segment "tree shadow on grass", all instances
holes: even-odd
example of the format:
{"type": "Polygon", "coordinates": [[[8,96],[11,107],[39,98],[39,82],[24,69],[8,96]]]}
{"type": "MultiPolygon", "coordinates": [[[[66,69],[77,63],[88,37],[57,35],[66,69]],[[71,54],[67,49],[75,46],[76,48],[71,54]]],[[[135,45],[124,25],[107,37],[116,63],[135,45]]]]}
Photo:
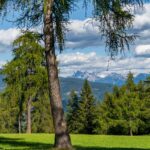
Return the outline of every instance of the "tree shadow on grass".
{"type": "Polygon", "coordinates": [[[31,149],[36,150],[49,150],[53,147],[52,146],[51,144],[47,144],[38,142],[27,142],[23,140],[25,139],[21,138],[17,138],[13,139],[15,138],[10,138],[0,137],[0,150],[3,149],[7,149],[6,147],[7,145],[8,149],[12,149],[27,150],[33,150],[31,149]]]}
{"type": "Polygon", "coordinates": [[[149,149],[135,148],[119,148],[115,147],[111,148],[101,147],[88,147],[84,146],[86,147],[75,146],[76,150],[149,150],[149,149]]]}
{"type": "MultiPolygon", "coordinates": [[[[16,149],[21,150],[52,150],[53,145],[49,144],[46,144],[38,142],[27,142],[23,140],[25,139],[21,138],[10,138],[0,137],[0,150],[6,149],[5,150],[11,149],[14,150],[16,149]],[[8,149],[6,147],[7,145],[8,149]]],[[[79,146],[75,145],[77,146],[74,146],[75,150],[150,150],[148,149],[132,148],[114,148],[98,147],[88,147],[84,146],[86,147],[79,146]]]]}

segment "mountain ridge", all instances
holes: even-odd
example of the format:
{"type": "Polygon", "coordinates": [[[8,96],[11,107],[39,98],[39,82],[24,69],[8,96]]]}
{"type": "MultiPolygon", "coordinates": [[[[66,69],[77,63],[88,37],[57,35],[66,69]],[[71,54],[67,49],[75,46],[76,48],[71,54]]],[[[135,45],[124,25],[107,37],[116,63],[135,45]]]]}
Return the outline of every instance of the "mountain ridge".
{"type": "MultiPolygon", "coordinates": [[[[117,85],[120,86],[124,84],[126,80],[127,76],[126,74],[126,76],[116,73],[111,73],[107,75],[102,77],[100,74],[94,72],[90,72],[90,73],[86,71],[85,72],[81,71],[76,71],[76,73],[75,71],[71,77],[75,78],[84,79],[88,79],[90,81],[102,83],[108,83],[113,85],[117,85]]],[[[149,75],[150,77],[150,74],[146,73],[140,73],[134,77],[134,82],[137,83],[142,80],[145,80],[149,75]]]]}

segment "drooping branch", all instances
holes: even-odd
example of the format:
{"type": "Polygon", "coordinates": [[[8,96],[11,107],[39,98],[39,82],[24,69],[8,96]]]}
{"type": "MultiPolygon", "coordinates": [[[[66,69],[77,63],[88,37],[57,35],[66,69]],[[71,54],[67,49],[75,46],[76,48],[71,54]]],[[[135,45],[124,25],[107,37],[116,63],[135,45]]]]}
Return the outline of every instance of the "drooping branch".
{"type": "Polygon", "coordinates": [[[133,9],[142,8],[143,6],[143,0],[84,0],[84,2],[86,5],[90,2],[92,2],[94,7],[93,14],[94,19],[99,23],[98,26],[102,35],[102,36],[105,40],[106,46],[106,51],[107,49],[111,57],[113,57],[119,53],[123,53],[125,49],[130,49],[129,45],[131,44],[129,43],[133,43],[137,36],[135,33],[131,33],[129,30],[132,28],[134,19],[134,13],[133,9]]]}

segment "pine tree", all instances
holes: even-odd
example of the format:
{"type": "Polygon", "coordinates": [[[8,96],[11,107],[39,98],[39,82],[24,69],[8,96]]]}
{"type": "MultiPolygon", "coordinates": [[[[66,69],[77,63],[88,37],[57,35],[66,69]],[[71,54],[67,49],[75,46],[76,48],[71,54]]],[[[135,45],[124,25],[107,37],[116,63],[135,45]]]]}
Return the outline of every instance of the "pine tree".
{"type": "Polygon", "coordinates": [[[123,106],[125,119],[126,119],[129,127],[129,133],[132,137],[133,133],[133,132],[137,132],[139,123],[139,117],[138,117],[140,113],[140,100],[138,95],[136,91],[136,87],[133,80],[133,74],[131,73],[129,73],[126,81],[126,94],[124,98],[124,101],[123,106]]]}
{"type": "Polygon", "coordinates": [[[103,100],[98,107],[99,117],[99,127],[97,129],[97,133],[104,134],[108,134],[109,128],[110,127],[109,124],[110,119],[109,116],[110,111],[109,110],[110,107],[109,106],[111,99],[112,101],[112,96],[111,94],[106,92],[104,96],[104,99],[103,100]]]}
{"type": "Polygon", "coordinates": [[[81,133],[92,134],[96,132],[94,131],[97,125],[97,116],[98,118],[97,114],[96,99],[95,99],[90,86],[88,80],[85,80],[83,84],[82,91],[81,90],[81,95],[80,99],[81,98],[79,102],[79,108],[78,113],[80,126],[79,124],[79,132],[81,133]]]}
{"type": "Polygon", "coordinates": [[[140,87],[140,91],[141,99],[140,97],[141,103],[141,107],[142,105],[141,112],[141,119],[142,123],[139,130],[140,134],[149,134],[150,132],[150,77],[148,77],[140,87]]]}
{"type": "Polygon", "coordinates": [[[100,130],[103,130],[99,133],[112,134],[131,134],[129,135],[137,134],[140,126],[142,123],[140,116],[141,116],[141,110],[143,106],[141,99],[140,100],[142,91],[138,91],[142,89],[141,85],[134,85],[133,74],[129,72],[125,85],[119,88],[115,86],[112,93],[106,93],[104,100],[101,104],[99,109],[100,111],[100,119],[99,117],[100,130]]]}
{"type": "Polygon", "coordinates": [[[79,99],[77,94],[73,89],[70,94],[70,96],[67,106],[67,121],[69,132],[74,133],[79,133],[79,131],[78,124],[79,126],[78,115],[79,103],[79,99]]]}

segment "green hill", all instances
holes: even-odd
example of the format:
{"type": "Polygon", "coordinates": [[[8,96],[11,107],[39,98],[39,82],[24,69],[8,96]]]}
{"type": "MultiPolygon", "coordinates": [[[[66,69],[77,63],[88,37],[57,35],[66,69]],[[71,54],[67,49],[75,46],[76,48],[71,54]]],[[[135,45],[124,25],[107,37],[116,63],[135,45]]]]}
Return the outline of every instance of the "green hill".
{"type": "MultiPolygon", "coordinates": [[[[61,87],[61,91],[63,98],[63,100],[67,98],[68,98],[69,93],[72,89],[78,92],[78,93],[80,92],[84,81],[83,79],[71,78],[60,78],[61,87]]],[[[105,92],[107,91],[111,92],[112,91],[113,85],[112,84],[102,83],[94,82],[90,82],[90,84],[92,88],[94,94],[97,99],[100,100],[103,98],[105,92]]]]}
{"type": "MultiPolygon", "coordinates": [[[[83,79],[71,78],[62,78],[61,76],[60,80],[61,86],[61,92],[63,99],[63,101],[64,105],[67,101],[70,91],[73,89],[79,93],[80,93],[84,80],[83,79]]],[[[113,85],[105,83],[91,82],[90,83],[90,84],[92,88],[94,94],[97,99],[100,100],[103,98],[105,92],[108,91],[112,91],[112,89],[113,85]]],[[[5,86],[4,82],[3,81],[3,77],[4,76],[0,75],[0,90],[3,90],[5,86]]]]}

